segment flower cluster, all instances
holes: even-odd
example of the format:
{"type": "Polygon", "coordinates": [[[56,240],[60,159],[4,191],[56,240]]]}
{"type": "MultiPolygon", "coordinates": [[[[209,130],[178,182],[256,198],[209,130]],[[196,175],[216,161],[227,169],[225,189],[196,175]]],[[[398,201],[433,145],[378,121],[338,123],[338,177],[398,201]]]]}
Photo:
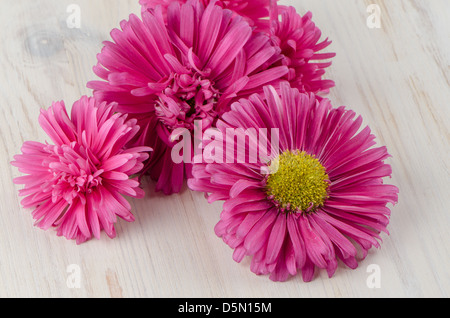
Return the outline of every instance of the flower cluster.
{"type": "Polygon", "coordinates": [[[208,202],[224,201],[222,213],[214,231],[234,250],[233,259],[239,263],[246,257],[251,258],[251,270],[258,275],[268,274],[273,281],[284,281],[300,272],[306,282],[312,280],[316,269],[324,269],[333,277],[339,261],[354,269],[372,246],[379,247],[380,233],[387,232],[390,210],[387,205],[397,203],[398,190],[395,186],[384,184],[382,179],[391,175],[391,167],[383,161],[389,157],[386,147],[375,147],[374,137],[368,127],[362,128],[362,118],[345,107],[333,107],[325,95],[335,84],[324,76],[335,54],[324,51],[331,43],[314,23],[310,11],[301,16],[295,8],[278,5],[276,0],[139,0],[142,7],[141,17],[132,14],[111,32],[111,40],[105,42],[93,70],[99,79],[86,84],[93,96],[85,96],[73,104],[70,117],[63,102],[54,103],[49,109],[40,111],[39,123],[53,143],[26,142],[12,164],[26,175],[15,179],[15,183],[26,185],[19,193],[25,208],[32,208],[36,225],[45,230],[55,228],[58,235],[82,243],[94,237],[99,239],[103,230],[111,238],[115,237],[114,225],[119,217],[129,222],[135,221],[127,197],[142,198],[141,177],[148,176],[154,180],[156,190],[168,195],[179,192],[185,182],[191,190],[204,192],[208,202]],[[207,136],[206,141],[186,138],[198,134],[207,136]],[[174,154],[181,155],[184,160],[174,160],[174,154]]]}

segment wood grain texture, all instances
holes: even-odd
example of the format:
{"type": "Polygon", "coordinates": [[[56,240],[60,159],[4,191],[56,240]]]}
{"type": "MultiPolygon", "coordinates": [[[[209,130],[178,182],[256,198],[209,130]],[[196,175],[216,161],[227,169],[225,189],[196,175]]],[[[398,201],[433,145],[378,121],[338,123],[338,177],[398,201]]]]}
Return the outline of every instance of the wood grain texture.
{"type": "Polygon", "coordinates": [[[95,79],[92,69],[103,41],[109,39],[109,32],[131,13],[140,11],[138,0],[2,0],[0,6],[0,180],[0,297],[448,297],[450,293],[449,208],[450,204],[449,161],[450,156],[449,77],[450,3],[446,0],[339,0],[285,0],[281,3],[295,5],[299,12],[312,11],[316,23],[333,42],[330,49],[338,54],[326,75],[338,83],[329,96],[335,106],[345,105],[362,115],[366,124],[370,125],[380,145],[386,145],[392,156],[389,160],[394,172],[390,182],[400,188],[399,204],[393,208],[389,227],[390,235],[383,235],[382,249],[372,250],[356,271],[340,266],[332,280],[323,272],[318,273],[314,281],[306,285],[299,276],[284,283],[273,283],[266,276],[258,277],[250,272],[248,258],[240,265],[231,260],[232,250],[216,237],[213,230],[221,210],[221,203],[209,205],[200,193],[194,193],[185,188],[182,193],[168,197],[153,192],[153,182],[148,182],[146,199],[130,200],[136,219],[134,223],[119,222],[117,226],[118,238],[95,240],[81,246],[57,237],[53,231],[44,232],[33,226],[30,211],[22,209],[12,179],[20,175],[9,163],[26,140],[44,141],[46,137],[38,125],[39,109],[49,107],[54,100],[64,100],[69,106],[82,95],[92,93],[84,86],[88,80],[95,79]],[[381,12],[381,29],[367,28],[367,6],[373,3],[379,5],[381,12]],[[67,6],[77,4],[81,9],[81,29],[67,28],[67,6]],[[366,271],[371,264],[377,264],[381,271],[381,288],[369,288],[366,283],[370,274],[366,271]],[[79,267],[81,288],[69,288],[67,281],[71,274],[67,270],[72,263],[79,267]]]}

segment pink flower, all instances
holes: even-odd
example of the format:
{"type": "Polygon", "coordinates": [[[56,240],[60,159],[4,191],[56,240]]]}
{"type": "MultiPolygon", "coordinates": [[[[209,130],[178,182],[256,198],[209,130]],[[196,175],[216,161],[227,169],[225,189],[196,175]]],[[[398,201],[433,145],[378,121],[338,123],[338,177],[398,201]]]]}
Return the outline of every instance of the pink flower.
{"type": "Polygon", "coordinates": [[[287,77],[292,87],[298,88],[302,92],[323,93],[327,93],[329,89],[335,86],[334,81],[330,80],[322,79],[326,68],[330,66],[332,62],[320,62],[324,60],[333,58],[336,54],[334,53],[319,53],[324,49],[328,47],[332,42],[327,39],[319,42],[322,34],[320,29],[312,22],[312,13],[308,12],[302,17],[296,11],[294,7],[277,6],[274,2],[271,7],[270,16],[270,28],[268,32],[274,44],[280,47],[283,57],[282,64],[288,66],[290,71],[287,77]]]}
{"type": "Polygon", "coordinates": [[[147,159],[150,148],[145,147],[125,149],[127,142],[136,135],[139,129],[135,119],[127,120],[125,115],[115,112],[115,104],[99,103],[92,98],[84,97],[74,103],[70,119],[63,102],[54,103],[47,111],[42,110],[39,119],[40,124],[55,145],[29,141],[24,143],[21,154],[16,156],[12,164],[20,169],[19,171],[27,175],[14,179],[15,184],[24,184],[25,188],[18,193],[25,197],[22,201],[24,208],[34,208],[32,214],[38,227],[45,230],[57,227],[57,235],[76,240],[79,245],[94,236],[99,240],[101,230],[105,231],[108,236],[112,238],[116,235],[114,227],[118,216],[129,222],[134,221],[130,205],[122,195],[139,198],[145,195],[136,178],[130,177],[143,169],[143,161],[147,159]]]}
{"type": "MultiPolygon", "coordinates": [[[[265,87],[265,99],[257,94],[232,105],[232,110],[224,114],[216,126],[225,137],[227,129],[234,129],[239,139],[252,129],[267,129],[268,137],[248,138],[246,145],[248,152],[260,151],[267,146],[268,160],[262,156],[253,162],[237,163],[236,156],[231,163],[217,163],[205,152],[203,161],[212,163],[195,164],[192,171],[193,177],[187,182],[191,189],[205,192],[209,202],[224,200],[223,210],[214,231],[234,250],[233,259],[240,263],[245,256],[251,256],[251,270],[257,274],[269,274],[273,281],[284,281],[301,271],[304,281],[311,281],[316,268],[326,269],[330,277],[334,275],[339,260],[352,269],[357,267],[359,259],[365,257],[372,246],[379,247],[380,232],[387,232],[390,213],[387,203],[396,204],[398,197],[397,187],[383,183],[383,178],[391,175],[391,167],[383,161],[389,157],[385,146],[374,148],[374,137],[368,127],[360,130],[362,119],[343,107],[333,108],[327,99],[317,100],[313,94],[300,93],[286,83],[281,86],[280,94],[271,86],[265,87]],[[278,130],[279,144],[270,142],[278,130]]],[[[231,155],[225,152],[228,162],[231,155]]]]}
{"type": "MultiPolygon", "coordinates": [[[[269,8],[271,0],[199,0],[205,7],[209,4],[213,2],[217,5],[225,9],[228,9],[241,16],[252,26],[263,27],[268,27],[268,22],[269,12],[269,8]]],[[[139,2],[142,6],[142,10],[145,11],[149,9],[155,9],[159,4],[165,17],[168,7],[172,2],[176,1],[180,3],[186,3],[188,0],[140,0],[139,2]]]]}
{"type": "Polygon", "coordinates": [[[114,42],[105,42],[105,47],[98,56],[98,65],[94,67],[94,71],[103,81],[91,81],[88,85],[99,100],[118,103],[118,110],[137,119],[142,130],[134,144],[151,146],[154,150],[145,168],[157,182],[156,190],[169,194],[180,191],[186,176],[190,175],[190,164],[174,163],[171,159],[171,151],[174,145],[173,133],[176,128],[194,129],[194,121],[201,121],[203,130],[215,124],[221,113],[227,111],[232,101],[261,91],[264,84],[278,85],[280,78],[287,74],[288,70],[286,66],[272,66],[282,58],[278,48],[272,46],[269,37],[264,34],[254,34],[249,24],[240,17],[211,3],[205,8],[197,1],[189,1],[185,4],[174,2],[167,8],[167,25],[163,17],[161,6],[143,13],[142,20],[132,14],[128,20],[121,23],[121,30],[115,29],[110,33],[114,42]]]}

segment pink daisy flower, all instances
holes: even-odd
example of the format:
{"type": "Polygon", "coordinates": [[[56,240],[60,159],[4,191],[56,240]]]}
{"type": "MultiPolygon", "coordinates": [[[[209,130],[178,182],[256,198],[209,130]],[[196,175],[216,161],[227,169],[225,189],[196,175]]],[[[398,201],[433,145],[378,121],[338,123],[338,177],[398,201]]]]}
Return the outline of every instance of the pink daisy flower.
{"type": "MultiPolygon", "coordinates": [[[[228,9],[241,16],[252,26],[255,26],[259,28],[267,28],[268,24],[269,10],[270,2],[273,0],[199,0],[205,7],[212,2],[225,9],[228,9]]],[[[166,16],[169,5],[175,1],[186,4],[187,0],[140,0],[139,2],[142,7],[142,11],[155,8],[159,5],[162,7],[163,15],[166,16]]]]}
{"type": "Polygon", "coordinates": [[[167,25],[163,17],[161,6],[143,13],[142,20],[132,14],[128,21],[122,21],[121,30],[115,29],[110,33],[114,42],[105,42],[105,46],[98,56],[98,65],[94,67],[94,71],[103,81],[91,81],[88,85],[99,100],[118,103],[118,110],[137,119],[141,131],[133,144],[151,146],[154,150],[145,168],[156,182],[156,190],[169,194],[180,191],[186,176],[190,174],[190,163],[174,163],[171,158],[171,151],[174,145],[173,131],[180,128],[194,129],[194,121],[201,121],[203,130],[209,128],[234,100],[260,92],[264,84],[278,85],[280,78],[287,74],[288,70],[286,66],[272,66],[280,60],[279,48],[272,46],[269,37],[264,34],[254,34],[249,24],[239,16],[212,3],[205,8],[199,1],[189,1],[185,4],[174,2],[167,8],[167,25]]]}
{"type": "Polygon", "coordinates": [[[273,133],[264,138],[247,137],[247,152],[251,153],[265,147],[272,149],[268,160],[258,159],[253,162],[239,163],[234,156],[233,163],[215,163],[212,156],[204,153],[204,161],[209,163],[195,164],[188,184],[192,190],[205,192],[209,201],[224,200],[223,210],[214,231],[234,250],[233,259],[240,263],[245,256],[251,256],[251,270],[257,274],[269,274],[273,281],[284,281],[301,271],[304,281],[311,281],[316,268],[326,269],[330,277],[334,275],[339,260],[352,269],[357,267],[359,259],[364,258],[372,246],[379,247],[380,232],[387,232],[390,212],[387,203],[397,203],[398,191],[397,187],[383,183],[383,178],[391,175],[391,167],[383,161],[389,157],[385,146],[374,148],[374,137],[368,127],[360,130],[362,119],[343,107],[332,108],[328,99],[317,100],[314,95],[301,93],[287,84],[281,86],[280,94],[272,87],[265,87],[265,99],[257,94],[233,104],[230,111],[224,114],[217,127],[225,137],[227,129],[234,129],[239,138],[252,129],[266,129],[269,134],[272,128],[279,129],[279,146],[271,143],[273,133]]]}
{"type": "Polygon", "coordinates": [[[282,63],[289,67],[289,73],[287,77],[292,87],[298,88],[301,92],[311,92],[315,94],[322,93],[327,93],[329,89],[335,86],[334,81],[321,78],[325,73],[325,69],[330,66],[333,62],[322,62],[333,57],[337,54],[333,53],[319,53],[332,43],[327,39],[320,42],[322,34],[321,30],[312,22],[312,13],[308,12],[303,16],[299,15],[294,7],[279,6],[274,2],[271,7],[270,14],[270,28],[268,32],[274,44],[281,48],[281,52],[284,57],[282,63]]]}
{"type": "Polygon", "coordinates": [[[126,144],[135,136],[139,129],[135,119],[127,120],[126,116],[115,112],[115,104],[99,103],[95,99],[84,96],[73,105],[70,119],[63,102],[54,103],[48,110],[42,110],[38,121],[55,145],[30,141],[23,143],[22,154],[15,156],[12,165],[18,167],[19,171],[27,175],[14,179],[15,184],[25,184],[24,189],[19,191],[20,196],[26,196],[22,201],[23,208],[34,208],[32,214],[38,227],[45,230],[56,227],[58,236],[63,236],[80,244],[94,237],[99,239],[102,229],[111,239],[116,235],[114,225],[119,217],[129,222],[134,221],[130,205],[122,195],[138,198],[143,197],[144,191],[140,188],[137,179],[132,177],[143,168],[143,162],[147,159],[150,148],[144,147],[125,149],[126,144]]]}

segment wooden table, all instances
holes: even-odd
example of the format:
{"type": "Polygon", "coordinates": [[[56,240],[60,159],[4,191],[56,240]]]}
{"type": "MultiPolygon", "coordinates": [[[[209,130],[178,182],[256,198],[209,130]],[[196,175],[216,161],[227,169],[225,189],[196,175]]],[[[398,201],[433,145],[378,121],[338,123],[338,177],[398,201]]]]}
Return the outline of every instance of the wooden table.
{"type": "Polygon", "coordinates": [[[338,82],[329,96],[335,106],[346,105],[362,115],[366,124],[370,125],[380,145],[386,145],[393,157],[389,161],[393,168],[393,178],[387,181],[400,187],[399,204],[392,209],[390,236],[384,235],[381,249],[372,251],[355,271],[340,265],[332,280],[322,271],[307,285],[298,276],[284,283],[273,283],[266,276],[258,277],[249,271],[249,259],[238,265],[231,259],[232,251],[212,232],[221,211],[221,203],[208,205],[201,193],[194,193],[186,189],[180,194],[167,197],[154,193],[152,181],[147,184],[147,197],[142,200],[130,200],[136,219],[134,223],[119,222],[117,226],[118,238],[111,240],[105,237],[80,246],[57,236],[53,231],[44,232],[33,226],[30,211],[21,209],[17,192],[20,187],[13,185],[12,179],[21,174],[9,164],[25,140],[47,140],[37,121],[40,107],[48,108],[54,100],[65,100],[69,106],[82,95],[91,95],[84,83],[97,77],[91,72],[103,40],[109,39],[109,31],[132,12],[139,13],[138,0],[2,0],[0,6],[0,258],[0,296],[5,297],[448,297],[450,293],[449,222],[450,193],[449,172],[450,147],[449,38],[450,2],[446,0],[364,0],[286,0],[281,3],[294,5],[302,14],[309,10],[314,13],[314,20],[326,36],[334,41],[330,49],[338,54],[326,76],[338,82]],[[371,28],[373,20],[370,4],[378,5],[380,16],[380,28],[371,28]],[[81,20],[80,29],[73,18],[79,7],[81,20]],[[379,274],[379,285],[373,283],[373,274],[379,274]]]}

